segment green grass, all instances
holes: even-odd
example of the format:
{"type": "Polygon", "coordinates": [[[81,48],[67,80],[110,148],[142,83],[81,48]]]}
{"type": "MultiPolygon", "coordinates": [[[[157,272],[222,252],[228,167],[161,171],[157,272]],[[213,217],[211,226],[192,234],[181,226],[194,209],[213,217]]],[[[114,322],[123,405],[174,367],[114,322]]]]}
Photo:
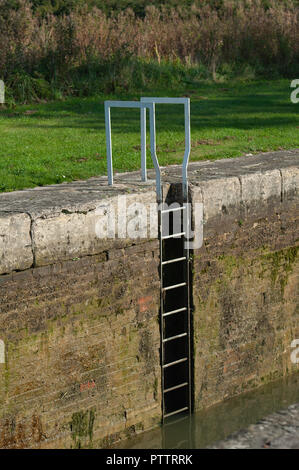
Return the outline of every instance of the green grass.
{"type": "MultiPolygon", "coordinates": [[[[94,98],[74,98],[63,101],[34,105],[18,106],[12,110],[4,109],[0,110],[0,191],[9,191],[42,185],[87,178],[93,176],[106,174],[106,160],[103,97],[94,98]]],[[[249,153],[299,147],[299,106],[290,102],[290,80],[278,80],[269,82],[257,81],[247,83],[237,82],[229,84],[205,84],[189,89],[167,90],[153,91],[152,95],[169,96],[180,96],[187,94],[191,99],[191,134],[192,140],[191,161],[235,157],[249,153]]],[[[112,109],[112,130],[114,171],[127,171],[140,169],[140,127],[138,110],[120,110],[112,109]]],[[[183,117],[182,107],[174,105],[170,106],[161,105],[157,107],[157,151],[160,165],[181,164],[184,148],[183,117]]],[[[138,94],[116,97],[122,99],[140,99],[138,94]]],[[[148,150],[148,166],[152,167],[150,154],[148,150]]],[[[111,96],[104,98],[117,99],[111,96]]]]}

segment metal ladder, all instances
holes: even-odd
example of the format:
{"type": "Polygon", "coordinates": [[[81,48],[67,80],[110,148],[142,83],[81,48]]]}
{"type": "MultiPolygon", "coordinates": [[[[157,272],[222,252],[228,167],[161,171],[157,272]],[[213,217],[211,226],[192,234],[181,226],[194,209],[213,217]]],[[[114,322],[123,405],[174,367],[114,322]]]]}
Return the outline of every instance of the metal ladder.
{"type": "Polygon", "coordinates": [[[141,102],[148,105],[150,116],[150,132],[151,154],[155,169],[157,198],[159,205],[158,216],[160,248],[161,309],[160,317],[161,347],[162,395],[162,418],[163,422],[170,417],[184,413],[191,413],[192,404],[191,363],[191,332],[190,299],[189,249],[188,245],[190,226],[190,219],[188,199],[188,190],[187,169],[191,146],[190,129],[190,98],[141,98],[141,102]],[[182,202],[171,208],[163,208],[163,190],[161,180],[161,173],[156,153],[156,140],[155,107],[156,103],[173,104],[183,104],[185,119],[185,150],[182,168],[182,202]],[[185,223],[179,226],[175,221],[175,214],[180,214],[185,223]],[[166,227],[171,229],[165,232],[166,227]]]}
{"type": "MultiPolygon", "coordinates": [[[[162,403],[163,421],[167,418],[182,413],[191,412],[191,365],[190,305],[189,258],[189,249],[184,246],[186,233],[182,230],[177,238],[178,233],[171,229],[172,234],[164,235],[164,216],[174,215],[175,211],[188,212],[188,205],[184,204],[174,210],[168,209],[159,211],[160,233],[160,248],[161,258],[160,267],[161,289],[161,312],[160,317],[162,384],[162,403]]],[[[188,222],[188,213],[185,218],[188,222]]]]}
{"type": "Polygon", "coordinates": [[[191,146],[190,125],[190,98],[175,98],[141,97],[140,102],[132,101],[105,101],[105,116],[107,155],[108,184],[113,185],[113,174],[110,107],[135,108],[140,108],[141,138],[141,181],[147,181],[146,158],[146,110],[149,109],[150,123],[150,139],[151,155],[155,170],[156,178],[156,188],[158,207],[158,217],[160,248],[161,310],[160,319],[161,341],[162,398],[162,420],[184,413],[191,414],[192,400],[191,392],[192,388],[191,379],[191,321],[190,306],[189,243],[189,234],[191,230],[189,216],[187,170],[191,146]],[[156,152],[155,104],[184,104],[185,136],[185,149],[182,167],[182,198],[181,205],[171,209],[163,209],[163,190],[161,180],[161,172],[156,152]],[[175,213],[184,214],[186,223],[177,231],[165,234],[165,217],[174,218],[175,213]]]}

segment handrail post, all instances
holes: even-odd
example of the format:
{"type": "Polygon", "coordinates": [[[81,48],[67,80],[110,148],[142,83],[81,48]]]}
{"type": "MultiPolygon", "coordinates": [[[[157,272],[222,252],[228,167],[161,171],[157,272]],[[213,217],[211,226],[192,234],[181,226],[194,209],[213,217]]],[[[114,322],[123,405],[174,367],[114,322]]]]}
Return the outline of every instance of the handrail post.
{"type": "Polygon", "coordinates": [[[140,114],[141,134],[141,177],[142,181],[146,182],[147,181],[147,177],[146,156],[146,107],[141,107],[140,110],[140,114]]]}
{"type": "Polygon", "coordinates": [[[111,130],[111,122],[110,107],[107,101],[105,103],[105,122],[106,138],[107,160],[108,185],[113,185],[113,172],[112,155],[112,151],[111,130]]]}

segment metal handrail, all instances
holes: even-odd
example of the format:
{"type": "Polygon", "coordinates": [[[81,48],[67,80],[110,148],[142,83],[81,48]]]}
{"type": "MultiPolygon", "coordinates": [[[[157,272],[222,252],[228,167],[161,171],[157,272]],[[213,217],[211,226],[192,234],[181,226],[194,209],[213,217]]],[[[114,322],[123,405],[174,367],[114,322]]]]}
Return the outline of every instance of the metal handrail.
{"type": "Polygon", "coordinates": [[[183,196],[185,201],[187,197],[188,186],[187,171],[191,147],[190,118],[190,98],[179,98],[141,97],[140,102],[134,101],[114,101],[108,100],[104,102],[105,108],[105,122],[106,136],[108,185],[113,185],[112,139],[111,138],[111,118],[110,107],[140,108],[141,138],[141,181],[147,181],[146,154],[146,109],[149,108],[150,120],[150,137],[151,155],[156,175],[156,189],[158,202],[162,202],[162,196],[161,173],[156,151],[156,133],[155,110],[155,104],[184,104],[185,140],[185,150],[183,159],[182,170],[183,196]]]}
{"type": "Polygon", "coordinates": [[[147,105],[140,102],[132,101],[115,101],[107,100],[104,102],[105,110],[105,123],[106,137],[107,159],[108,186],[113,184],[113,173],[112,150],[111,127],[111,116],[110,109],[111,107],[134,108],[140,108],[141,137],[141,181],[147,181],[146,156],[146,109],[147,105]]]}

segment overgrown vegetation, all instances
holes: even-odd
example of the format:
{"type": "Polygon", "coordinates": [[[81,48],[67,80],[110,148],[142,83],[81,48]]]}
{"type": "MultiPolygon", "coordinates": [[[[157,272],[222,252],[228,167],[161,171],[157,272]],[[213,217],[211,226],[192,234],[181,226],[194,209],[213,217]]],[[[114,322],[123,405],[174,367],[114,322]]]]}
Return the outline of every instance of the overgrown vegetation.
{"type": "Polygon", "coordinates": [[[167,2],[153,1],[154,5],[146,6],[146,1],[82,0],[31,0],[0,0],[0,77],[6,83],[6,100],[8,104],[54,99],[66,96],[88,96],[103,93],[118,93],[166,87],[196,86],[204,80],[224,81],[236,76],[251,78],[263,76],[273,79],[281,76],[295,78],[299,75],[299,15],[298,2],[293,0],[278,1],[270,0],[214,0],[197,1],[191,5],[191,1],[180,2],[173,0],[167,2]]]}

